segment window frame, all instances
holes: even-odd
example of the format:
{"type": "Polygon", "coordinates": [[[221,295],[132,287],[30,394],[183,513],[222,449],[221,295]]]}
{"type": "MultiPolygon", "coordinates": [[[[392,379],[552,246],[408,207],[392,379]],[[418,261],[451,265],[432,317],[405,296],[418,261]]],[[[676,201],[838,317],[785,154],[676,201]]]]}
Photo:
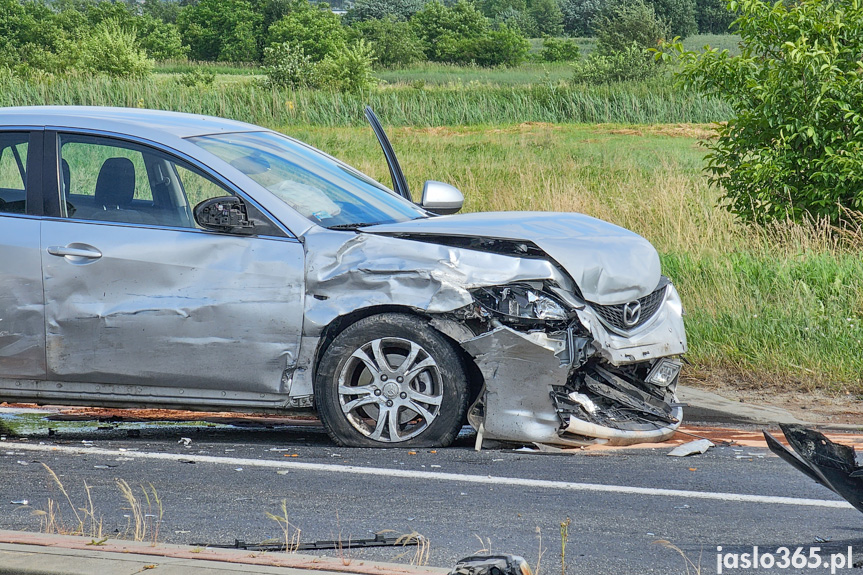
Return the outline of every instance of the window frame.
{"type": "Polygon", "coordinates": [[[26,181],[24,182],[25,190],[25,213],[0,212],[0,216],[25,218],[42,216],[44,212],[42,199],[43,175],[42,165],[44,128],[35,126],[2,126],[0,130],[1,134],[18,133],[25,134],[27,138],[27,156],[25,168],[26,181]]]}
{"type": "MultiPolygon", "coordinates": [[[[60,128],[45,128],[45,142],[44,147],[46,151],[43,173],[45,201],[44,215],[51,218],[72,222],[130,227],[141,227],[200,233],[248,237],[259,237],[271,239],[286,239],[296,241],[296,236],[266,209],[241,189],[216,173],[201,161],[168,146],[139,137],[100,130],[60,128]],[[275,233],[254,234],[254,236],[202,229],[195,227],[178,226],[156,223],[132,223],[76,218],[67,214],[66,205],[62,202],[60,136],[94,137],[116,142],[120,148],[124,145],[148,149],[166,156],[173,162],[176,172],[176,163],[184,164],[196,172],[229,191],[257,210],[269,225],[267,227],[275,233]]],[[[189,206],[190,211],[195,206],[189,206]]]]}

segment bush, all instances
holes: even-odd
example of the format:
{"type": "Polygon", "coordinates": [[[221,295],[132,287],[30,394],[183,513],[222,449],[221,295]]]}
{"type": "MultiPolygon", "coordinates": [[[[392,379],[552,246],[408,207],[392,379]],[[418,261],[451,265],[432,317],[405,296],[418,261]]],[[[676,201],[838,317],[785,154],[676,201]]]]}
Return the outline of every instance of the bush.
{"type": "Polygon", "coordinates": [[[539,55],[540,60],[547,62],[576,61],[580,59],[580,50],[578,45],[572,40],[551,37],[543,39],[543,48],[539,55]]]}
{"type": "Polygon", "coordinates": [[[611,57],[618,53],[630,50],[633,43],[643,50],[654,49],[665,39],[669,37],[668,25],[657,16],[653,7],[642,0],[612,0],[605,7],[595,21],[595,28],[597,39],[597,51],[603,55],[611,57]]]}
{"type": "Polygon", "coordinates": [[[265,75],[265,85],[272,87],[281,87],[294,89],[306,87],[313,87],[317,84],[315,66],[309,57],[305,55],[301,45],[286,42],[281,44],[276,44],[264,49],[264,53],[262,70],[265,75]]]}
{"type": "Polygon", "coordinates": [[[411,23],[424,45],[427,59],[432,61],[463,64],[474,63],[484,66],[505,65],[516,65],[524,60],[529,50],[529,44],[521,33],[503,24],[499,30],[491,30],[489,20],[470,3],[464,0],[460,0],[450,8],[437,1],[428,4],[412,18],[411,23]]]}
{"type": "Polygon", "coordinates": [[[331,55],[335,55],[346,47],[346,35],[338,16],[331,11],[328,4],[322,3],[313,5],[307,0],[294,0],[288,14],[277,21],[270,27],[267,36],[268,45],[289,43],[302,46],[305,55],[313,61],[318,62],[331,55]]]}
{"type": "Polygon", "coordinates": [[[562,0],[561,7],[564,31],[571,36],[581,37],[594,36],[594,21],[601,11],[603,4],[602,0],[562,0]]]}
{"type": "Polygon", "coordinates": [[[654,61],[652,56],[637,44],[632,44],[626,49],[608,54],[597,52],[591,53],[585,61],[575,62],[573,81],[578,83],[597,84],[604,84],[627,81],[641,81],[656,75],[660,68],[654,61]]]}
{"type": "Polygon", "coordinates": [[[480,66],[490,67],[495,66],[516,66],[525,61],[530,48],[530,43],[517,31],[503,25],[497,30],[488,31],[485,35],[466,42],[462,46],[465,61],[474,63],[480,66]]]}
{"type": "Polygon", "coordinates": [[[215,79],[215,73],[211,71],[198,68],[196,68],[188,72],[182,73],[176,78],[176,82],[180,85],[192,88],[201,86],[204,87],[213,86],[215,79]]]}
{"type": "Polygon", "coordinates": [[[138,78],[146,76],[151,73],[154,63],[137,44],[137,39],[134,32],[122,29],[118,23],[113,21],[108,21],[97,26],[81,44],[80,59],[80,70],[94,74],[104,74],[112,77],[125,78],[138,78]]]}
{"type": "Polygon", "coordinates": [[[329,56],[317,65],[316,76],[320,87],[345,93],[360,93],[368,90],[378,83],[372,72],[374,58],[371,48],[364,40],[360,39],[334,56],[329,56]]]}
{"type": "Polygon", "coordinates": [[[382,67],[404,67],[424,59],[424,53],[422,44],[414,29],[408,22],[399,21],[392,17],[388,17],[378,20],[369,20],[358,22],[349,29],[349,34],[354,40],[362,39],[369,43],[377,64],[382,67]]]}
{"type": "Polygon", "coordinates": [[[728,8],[741,11],[738,23],[742,50],[737,57],[711,48],[701,53],[684,52],[679,42],[675,47],[682,54],[683,64],[679,77],[683,86],[719,96],[731,104],[735,114],[727,124],[717,127],[718,138],[706,141],[709,153],[707,168],[711,181],[723,188],[726,207],[744,220],[758,222],[788,218],[799,220],[809,217],[825,218],[834,223],[844,222],[848,210],[863,211],[863,83],[861,79],[860,56],[863,51],[863,6],[855,0],[803,0],[792,3],[765,3],[760,0],[731,1],[728,8]]]}

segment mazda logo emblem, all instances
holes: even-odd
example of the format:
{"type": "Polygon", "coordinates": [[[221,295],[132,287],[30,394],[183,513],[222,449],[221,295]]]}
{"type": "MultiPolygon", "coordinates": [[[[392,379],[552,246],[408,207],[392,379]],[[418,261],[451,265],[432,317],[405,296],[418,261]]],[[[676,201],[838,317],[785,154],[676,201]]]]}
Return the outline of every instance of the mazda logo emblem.
{"type": "Polygon", "coordinates": [[[623,312],[623,320],[626,326],[629,327],[635,326],[639,322],[641,311],[641,306],[640,302],[636,300],[625,304],[623,312]]]}

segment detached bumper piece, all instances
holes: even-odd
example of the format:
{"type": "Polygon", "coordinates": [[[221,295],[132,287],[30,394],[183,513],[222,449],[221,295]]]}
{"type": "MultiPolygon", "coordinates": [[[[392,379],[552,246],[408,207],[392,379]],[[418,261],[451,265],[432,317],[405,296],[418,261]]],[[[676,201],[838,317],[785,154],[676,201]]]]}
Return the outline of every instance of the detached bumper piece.
{"type": "Polygon", "coordinates": [[[459,560],[449,575],[532,575],[531,569],[527,563],[522,557],[514,555],[484,555],[480,556],[472,556],[459,560]]]}
{"type": "Polygon", "coordinates": [[[856,454],[853,447],[832,442],[821,433],[799,425],[779,424],[793,451],[789,450],[767,432],[763,432],[768,446],[772,452],[812,479],[830,489],[851,503],[857,509],[863,513],[863,454],[856,454]]]}

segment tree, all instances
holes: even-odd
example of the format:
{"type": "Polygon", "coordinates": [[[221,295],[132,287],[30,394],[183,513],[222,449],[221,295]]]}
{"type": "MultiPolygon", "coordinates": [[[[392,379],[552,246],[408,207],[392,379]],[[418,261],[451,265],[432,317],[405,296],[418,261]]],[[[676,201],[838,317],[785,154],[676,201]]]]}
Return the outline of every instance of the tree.
{"type": "Polygon", "coordinates": [[[346,47],[346,35],[338,16],[331,11],[328,4],[322,3],[313,5],[307,0],[294,0],[287,15],[275,22],[270,28],[267,35],[267,45],[287,43],[302,46],[305,55],[315,62],[323,60],[328,55],[336,55],[346,47]]]}
{"type": "Polygon", "coordinates": [[[737,15],[728,9],[727,4],[727,0],[696,0],[696,7],[695,14],[698,27],[698,32],[702,34],[727,34],[737,15]]]}
{"type": "Polygon", "coordinates": [[[119,22],[111,20],[107,20],[94,27],[81,45],[80,68],[85,71],[92,74],[103,74],[114,77],[129,78],[138,78],[146,76],[152,71],[153,61],[147,57],[146,52],[137,45],[137,39],[134,32],[123,28],[119,22]]]}
{"type": "Polygon", "coordinates": [[[399,21],[405,21],[409,19],[424,6],[425,0],[357,0],[345,16],[346,23],[350,24],[361,21],[372,20],[381,20],[390,17],[399,21]]]}
{"type": "Polygon", "coordinates": [[[735,112],[727,124],[717,127],[718,138],[706,141],[709,152],[706,169],[712,182],[723,188],[725,206],[746,221],[760,222],[788,218],[823,217],[836,224],[847,218],[847,210],[863,211],[863,77],[859,58],[863,51],[863,6],[856,0],[808,0],[768,3],[758,0],[730,0],[729,10],[739,10],[740,55],[733,56],[726,50],[709,49],[701,53],[685,52],[679,42],[675,47],[684,62],[678,77],[684,87],[719,96],[729,102],[735,112]]]}
{"type": "Polygon", "coordinates": [[[262,15],[254,10],[249,0],[200,0],[196,3],[184,6],[178,15],[177,24],[184,42],[190,48],[189,57],[196,60],[243,61],[258,61],[260,56],[257,40],[261,32],[262,15]]]}
{"type": "Polygon", "coordinates": [[[393,16],[378,20],[368,20],[355,23],[349,30],[349,35],[354,39],[362,39],[368,42],[378,65],[385,67],[403,67],[424,59],[423,46],[413,27],[408,22],[396,20],[393,16]]]}
{"type": "Polygon", "coordinates": [[[443,62],[466,62],[464,50],[467,44],[485,35],[490,28],[488,19],[466,0],[460,0],[451,8],[438,1],[431,2],[413,16],[411,23],[426,47],[426,55],[429,60],[443,62]]]}
{"type": "Polygon", "coordinates": [[[536,21],[538,31],[540,35],[549,36],[559,36],[563,34],[563,16],[560,8],[556,0],[533,0],[529,9],[530,16],[536,21]]]}
{"type": "Polygon", "coordinates": [[[603,0],[563,0],[561,4],[561,8],[563,19],[564,31],[571,36],[594,36],[594,20],[600,13],[603,4],[603,0]]]}
{"type": "Polygon", "coordinates": [[[182,44],[182,39],[176,26],[146,14],[135,19],[135,26],[136,36],[139,44],[146,52],[149,57],[159,61],[185,58],[189,51],[189,47],[182,44]]]}
{"type": "Polygon", "coordinates": [[[653,7],[658,18],[664,21],[668,24],[670,34],[677,37],[684,38],[698,33],[698,26],[696,20],[696,9],[695,0],[649,0],[653,7]]]}
{"type": "Polygon", "coordinates": [[[658,17],[652,5],[646,3],[642,0],[613,0],[604,7],[601,13],[595,20],[595,30],[597,38],[597,52],[606,55],[622,52],[627,50],[634,44],[643,50],[654,49],[664,40],[670,36],[667,23],[658,17]]]}

